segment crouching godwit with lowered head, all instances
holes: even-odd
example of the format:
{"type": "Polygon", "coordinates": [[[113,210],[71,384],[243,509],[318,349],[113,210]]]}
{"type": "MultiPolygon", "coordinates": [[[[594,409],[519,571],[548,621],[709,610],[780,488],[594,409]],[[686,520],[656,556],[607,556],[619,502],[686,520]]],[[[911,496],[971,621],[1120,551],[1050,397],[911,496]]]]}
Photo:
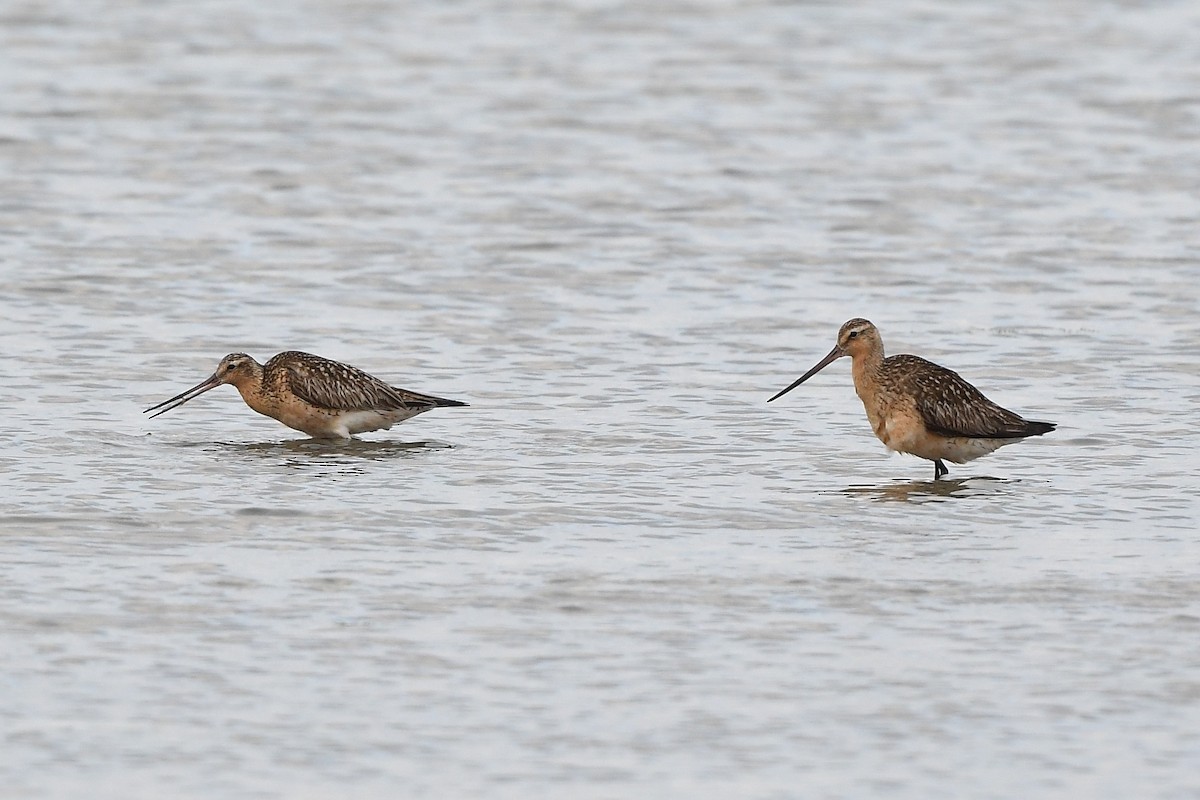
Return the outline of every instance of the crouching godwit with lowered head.
{"type": "Polygon", "coordinates": [[[956,373],[915,355],[897,355],[885,358],[883,342],[876,327],[866,319],[856,318],[842,325],[835,346],[823,360],[768,401],[774,400],[803,383],[823,368],[843,356],[851,356],[854,384],[876,436],[891,450],[911,454],[935,462],[935,480],[949,472],[942,460],[963,464],[1018,440],[1055,430],[1054,423],[1030,421],[994,403],[956,373]]]}
{"type": "Polygon", "coordinates": [[[251,409],[316,438],[350,439],[354,434],[384,429],[433,408],[467,406],[464,402],[426,395],[394,387],[352,366],[303,352],[289,351],[275,355],[263,365],[244,353],[226,355],[209,378],[184,392],[145,411],[157,411],[152,418],[178,407],[205,392],[224,384],[233,384],[251,409]]]}

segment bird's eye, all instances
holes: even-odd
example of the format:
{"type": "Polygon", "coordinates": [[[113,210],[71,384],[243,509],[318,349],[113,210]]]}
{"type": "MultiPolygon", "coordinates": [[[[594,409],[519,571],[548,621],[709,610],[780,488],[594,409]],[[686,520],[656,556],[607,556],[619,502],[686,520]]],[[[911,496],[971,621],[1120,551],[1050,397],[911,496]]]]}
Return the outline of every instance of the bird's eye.
{"type": "Polygon", "coordinates": [[[852,331],[848,334],[848,338],[851,339],[857,338],[859,334],[859,331],[855,330],[856,331],[852,331]]]}

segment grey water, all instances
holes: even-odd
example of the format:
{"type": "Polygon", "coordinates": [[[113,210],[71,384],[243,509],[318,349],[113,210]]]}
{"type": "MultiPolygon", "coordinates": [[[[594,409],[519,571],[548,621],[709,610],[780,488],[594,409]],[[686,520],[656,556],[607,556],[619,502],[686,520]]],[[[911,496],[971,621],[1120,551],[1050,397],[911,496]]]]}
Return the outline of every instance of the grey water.
{"type": "Polygon", "coordinates": [[[383,798],[1200,797],[1200,431],[1200,5],[1180,2],[563,2],[133,3],[7,2],[0,11],[0,790],[2,798],[383,798]],[[956,370],[1002,405],[1060,428],[933,478],[930,462],[888,454],[871,433],[843,360],[771,405],[764,401],[827,353],[841,322],[858,315],[876,322],[890,353],[913,352],[956,370]],[[226,387],[151,421],[139,412],[205,378],[228,351],[266,357],[292,348],[346,361],[403,387],[467,401],[346,444],[314,442],[252,412],[226,387]]]}

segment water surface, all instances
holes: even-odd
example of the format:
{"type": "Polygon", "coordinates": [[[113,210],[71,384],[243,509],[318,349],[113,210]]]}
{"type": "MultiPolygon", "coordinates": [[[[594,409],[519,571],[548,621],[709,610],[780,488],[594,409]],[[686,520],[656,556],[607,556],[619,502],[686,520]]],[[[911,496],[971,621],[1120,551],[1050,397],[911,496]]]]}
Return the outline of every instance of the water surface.
{"type": "Polygon", "coordinates": [[[1190,4],[898,3],[869,8],[763,2],[666,4],[118,4],[15,4],[0,14],[0,153],[8,180],[0,207],[0,588],[2,795],[14,797],[958,797],[1193,797],[1200,791],[1200,577],[1196,565],[1200,376],[1197,163],[1200,13],[1190,4]],[[957,370],[1001,404],[1060,427],[933,480],[929,462],[886,454],[870,432],[843,361],[770,406],[764,401],[825,354],[844,319],[871,317],[892,353],[914,352],[957,370]],[[225,388],[149,422],[139,411],[203,379],[227,351],[266,356],[296,348],[350,362],[401,386],[468,401],[352,443],[313,443],[246,408],[225,388]]]}

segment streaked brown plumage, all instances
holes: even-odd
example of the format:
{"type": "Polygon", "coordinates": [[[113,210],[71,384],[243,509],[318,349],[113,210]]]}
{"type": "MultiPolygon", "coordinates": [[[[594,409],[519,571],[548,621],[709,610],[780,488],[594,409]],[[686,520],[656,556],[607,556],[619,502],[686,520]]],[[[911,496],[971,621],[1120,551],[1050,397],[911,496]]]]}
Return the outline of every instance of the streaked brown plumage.
{"type": "Polygon", "coordinates": [[[287,351],[278,354],[262,365],[244,352],[227,355],[208,379],[186,391],[145,411],[157,411],[152,417],[173,409],[209,390],[226,383],[235,385],[248,407],[316,438],[351,438],[354,434],[388,428],[397,423],[433,408],[463,406],[468,404],[394,387],[352,366],[303,352],[287,351]]]}
{"type": "Polygon", "coordinates": [[[850,355],[856,392],[862,401],[875,434],[891,450],[912,454],[935,462],[935,480],[948,472],[942,459],[957,463],[965,463],[1025,437],[1040,435],[1056,429],[1053,423],[1030,421],[992,402],[955,372],[913,355],[898,355],[885,358],[882,340],[876,327],[866,319],[856,318],[845,323],[839,331],[837,344],[824,359],[789,386],[772,397],[769,402],[789,392],[838,358],[850,355]]]}

